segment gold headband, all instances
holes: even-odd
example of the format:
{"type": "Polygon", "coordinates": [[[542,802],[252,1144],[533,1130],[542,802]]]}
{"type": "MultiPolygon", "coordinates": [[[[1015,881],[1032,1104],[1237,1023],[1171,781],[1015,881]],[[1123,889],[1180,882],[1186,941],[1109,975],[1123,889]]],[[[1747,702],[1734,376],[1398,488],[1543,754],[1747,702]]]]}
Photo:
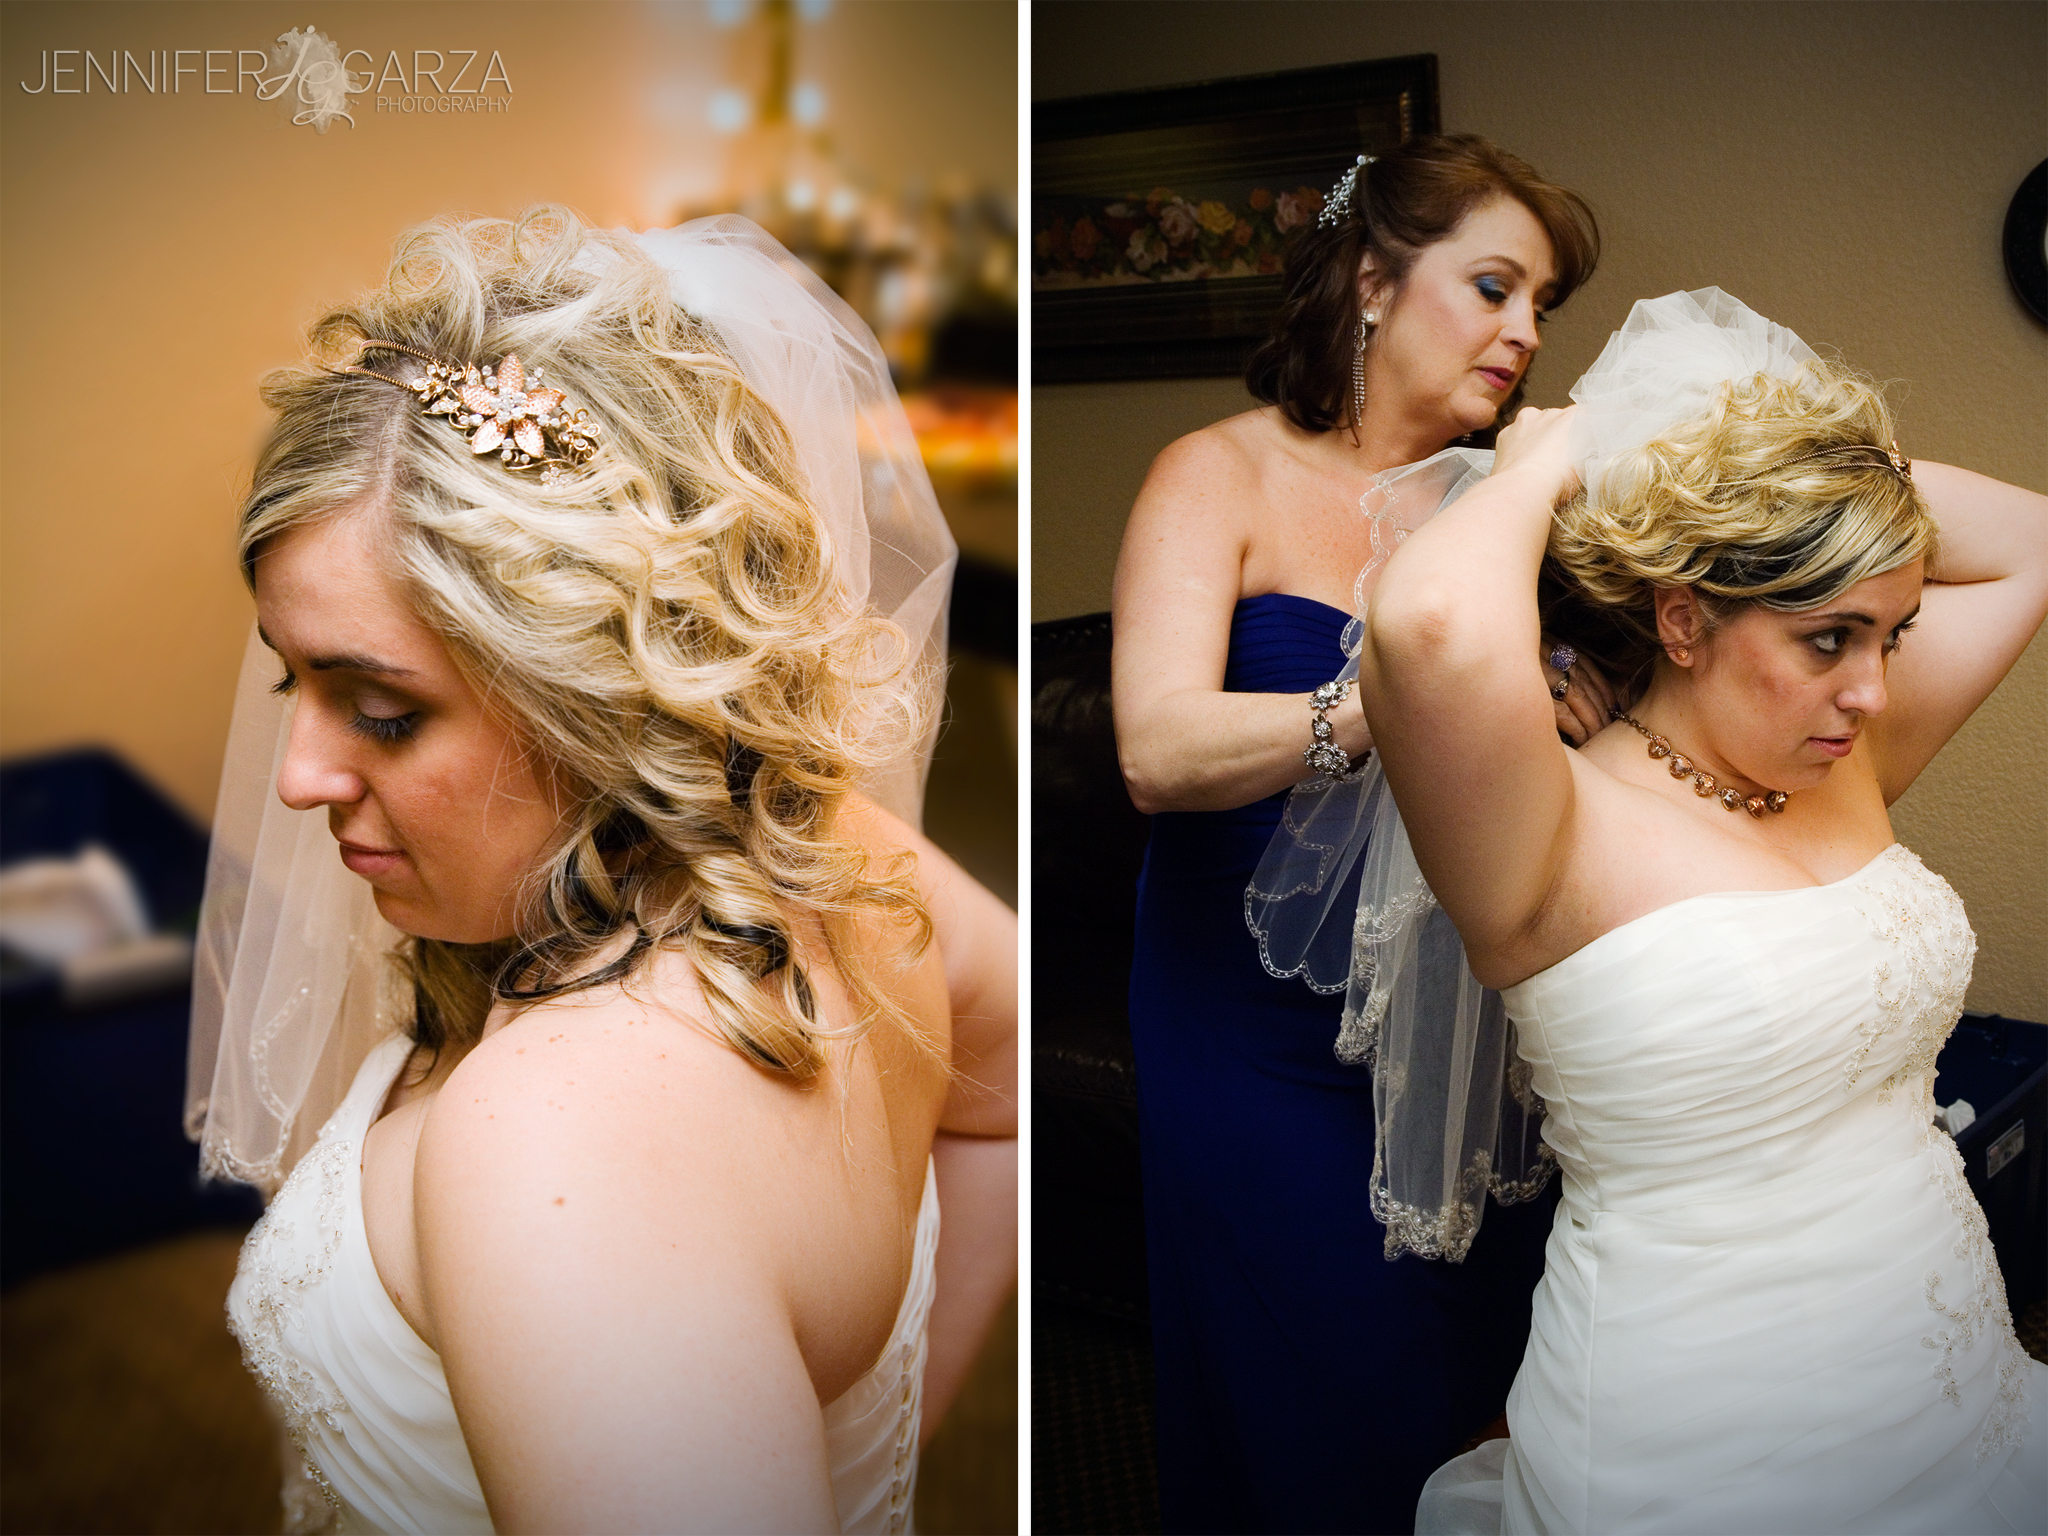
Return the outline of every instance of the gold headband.
{"type": "Polygon", "coordinates": [[[1912,483],[1911,461],[1904,456],[1893,438],[1888,446],[1876,444],[1839,444],[1815,450],[1791,462],[1797,463],[1844,454],[1875,454],[1904,481],[1912,483]]]}
{"type": "Polygon", "coordinates": [[[467,439],[473,454],[494,452],[512,471],[539,470],[542,484],[552,483],[563,471],[583,467],[597,451],[601,429],[582,409],[567,413],[563,391],[544,386],[542,368],[535,367],[531,389],[517,354],[508,354],[493,367],[451,363],[403,344],[365,340],[361,353],[392,352],[408,355],[428,365],[419,380],[404,380],[357,363],[334,371],[377,378],[417,395],[424,414],[445,416],[467,439]]]}

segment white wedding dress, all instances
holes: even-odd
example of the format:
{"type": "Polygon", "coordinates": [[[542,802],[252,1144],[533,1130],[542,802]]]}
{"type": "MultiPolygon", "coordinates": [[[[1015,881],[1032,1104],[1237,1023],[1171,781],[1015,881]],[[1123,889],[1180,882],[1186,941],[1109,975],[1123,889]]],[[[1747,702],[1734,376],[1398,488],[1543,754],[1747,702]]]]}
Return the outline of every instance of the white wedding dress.
{"type": "Polygon", "coordinates": [[[1564,1182],[1524,1360],[1508,1402],[1509,1441],[1494,1441],[1438,1470],[1422,1494],[1417,1531],[1545,1533],[2039,1532],[2048,1527],[2048,1369],[2020,1351],[1986,1226],[1950,1137],[1931,1122],[1935,1057],[1960,1012],[1976,942],[1957,896],[1896,843],[1855,874],[1819,888],[1692,897],[1625,924],[1503,994],[1548,1117],[1544,1132],[1564,1182]]]}
{"type": "MultiPolygon", "coordinates": [[[[313,1476],[337,1511],[340,1532],[490,1532],[492,1525],[437,1355],[416,1335],[390,1300],[372,1262],[361,1207],[361,1144],[412,1049],[410,1040],[396,1035],[370,1053],[346,1098],[284,1184],[246,1241],[228,1300],[228,1316],[249,1367],[272,1395],[313,1476]]],[[[869,1374],[824,1409],[833,1494],[842,1532],[893,1533],[910,1530],[928,1313],[934,1289],[939,1217],[935,1178],[928,1163],[910,1276],[888,1345],[869,1374]]]]}

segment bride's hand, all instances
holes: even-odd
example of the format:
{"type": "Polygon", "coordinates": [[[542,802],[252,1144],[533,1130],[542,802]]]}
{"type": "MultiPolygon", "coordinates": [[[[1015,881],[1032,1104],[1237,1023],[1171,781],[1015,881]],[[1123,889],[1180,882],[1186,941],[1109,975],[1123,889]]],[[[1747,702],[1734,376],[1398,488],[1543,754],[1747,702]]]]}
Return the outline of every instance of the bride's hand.
{"type": "Polygon", "coordinates": [[[1523,408],[1497,439],[1493,475],[1531,476],[1542,486],[1552,505],[1577,489],[1580,482],[1571,452],[1572,422],[1577,406],[1556,409],[1523,408]]]}
{"type": "Polygon", "coordinates": [[[1546,638],[1540,643],[1544,674],[1550,683],[1558,733],[1575,747],[1581,747],[1608,724],[1615,708],[1627,709],[1630,701],[1591,660],[1575,653],[1567,657],[1571,664],[1561,671],[1551,659],[1570,649],[1546,638]]]}

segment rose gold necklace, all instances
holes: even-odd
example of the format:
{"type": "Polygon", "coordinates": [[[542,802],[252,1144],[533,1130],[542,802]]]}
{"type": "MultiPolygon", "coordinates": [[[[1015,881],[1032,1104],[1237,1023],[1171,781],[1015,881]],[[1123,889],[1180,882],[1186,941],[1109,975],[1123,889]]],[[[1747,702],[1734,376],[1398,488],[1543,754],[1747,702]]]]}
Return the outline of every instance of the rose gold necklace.
{"type": "Polygon", "coordinates": [[[1702,798],[1714,797],[1729,811],[1746,810],[1752,817],[1761,818],[1767,813],[1781,813],[1789,796],[1785,791],[1768,790],[1746,798],[1736,787],[1718,785],[1714,776],[1699,769],[1664,737],[1650,730],[1639,721],[1616,708],[1611,717],[1629,724],[1648,740],[1648,755],[1655,760],[1669,759],[1668,768],[1674,778],[1691,780],[1694,792],[1702,798]]]}

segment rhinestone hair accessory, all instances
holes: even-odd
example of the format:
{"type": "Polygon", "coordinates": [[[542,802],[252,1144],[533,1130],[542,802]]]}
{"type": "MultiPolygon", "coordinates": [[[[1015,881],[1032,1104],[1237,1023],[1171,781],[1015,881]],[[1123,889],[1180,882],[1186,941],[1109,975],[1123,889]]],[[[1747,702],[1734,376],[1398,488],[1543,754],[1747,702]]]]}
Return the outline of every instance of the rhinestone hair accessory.
{"type": "Polygon", "coordinates": [[[567,411],[563,392],[544,385],[543,369],[535,367],[530,385],[518,355],[509,353],[494,366],[454,363],[401,344],[367,340],[361,353],[389,352],[405,354],[428,365],[420,378],[409,381],[357,363],[336,371],[378,378],[415,394],[425,414],[443,416],[466,437],[472,452],[480,456],[495,451],[503,464],[516,472],[539,470],[542,484],[552,483],[565,471],[580,468],[595,455],[602,428],[583,410],[567,411]]]}
{"type": "Polygon", "coordinates": [[[1362,154],[1357,157],[1355,164],[1347,169],[1335,184],[1318,213],[1317,220],[1319,229],[1334,227],[1341,219],[1352,201],[1358,176],[1363,169],[1376,161],[1376,157],[1362,154]]]}

